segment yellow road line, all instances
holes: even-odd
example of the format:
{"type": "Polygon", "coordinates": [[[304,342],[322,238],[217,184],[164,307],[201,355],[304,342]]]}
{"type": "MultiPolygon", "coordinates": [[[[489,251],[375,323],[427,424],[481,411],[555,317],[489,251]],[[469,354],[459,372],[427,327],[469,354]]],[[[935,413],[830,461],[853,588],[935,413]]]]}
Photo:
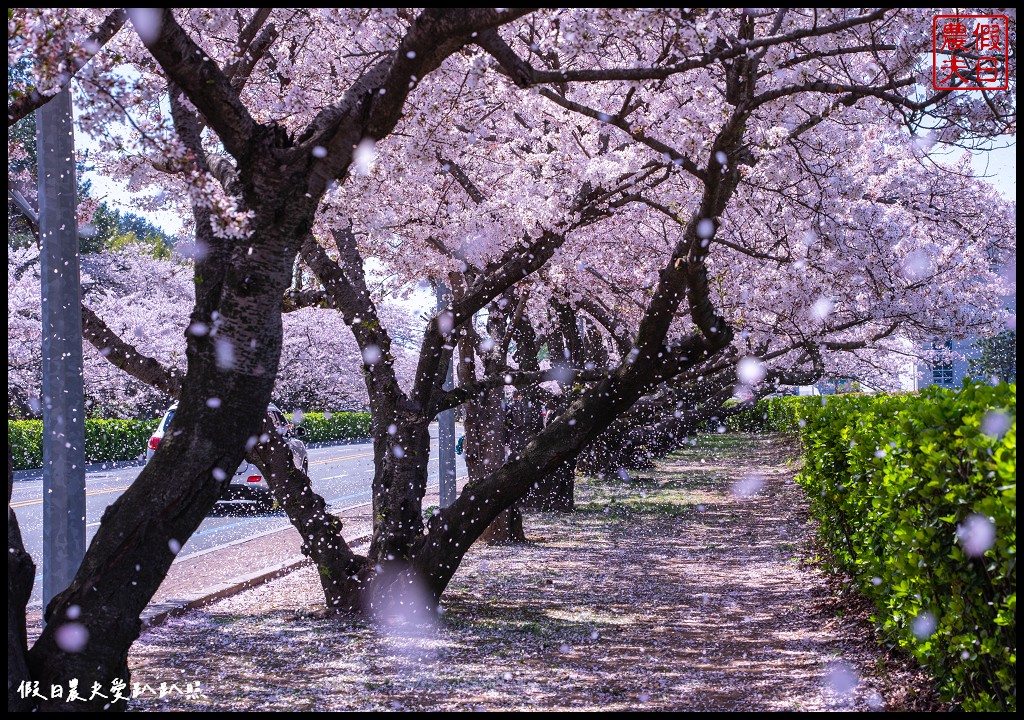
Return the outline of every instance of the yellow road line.
{"type": "Polygon", "coordinates": [[[310,462],[310,465],[323,464],[340,460],[360,458],[374,456],[373,451],[359,454],[336,457],[318,460],[310,462]]]}
{"type": "MultiPolygon", "coordinates": [[[[85,493],[86,496],[90,496],[115,492],[120,492],[128,489],[129,485],[121,487],[90,491],[85,493]]],[[[15,502],[10,504],[10,507],[14,508],[43,503],[41,498],[39,499],[15,502]]]]}
{"type": "MultiPolygon", "coordinates": [[[[310,465],[323,464],[341,460],[361,458],[373,456],[373,451],[359,454],[342,456],[318,460],[311,462],[310,465]]],[[[86,492],[86,496],[90,496],[127,490],[129,486],[86,492]]],[[[38,499],[22,501],[11,503],[10,507],[15,508],[33,505],[42,503],[42,498],[38,499]]]]}

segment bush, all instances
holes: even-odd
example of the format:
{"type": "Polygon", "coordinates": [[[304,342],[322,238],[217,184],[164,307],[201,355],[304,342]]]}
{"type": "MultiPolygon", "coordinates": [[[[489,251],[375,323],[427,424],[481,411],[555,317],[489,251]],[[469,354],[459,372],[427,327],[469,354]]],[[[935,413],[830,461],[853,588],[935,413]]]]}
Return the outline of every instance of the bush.
{"type": "Polygon", "coordinates": [[[835,396],[798,406],[806,462],[798,480],[806,490],[823,539],[835,563],[852,576],[877,608],[876,620],[886,636],[906,649],[934,674],[946,698],[960,703],[965,710],[1015,710],[1015,517],[1016,462],[1015,385],[966,385],[959,392],[930,387],[918,395],[876,396],[835,396]]]}
{"type": "Polygon", "coordinates": [[[306,429],[305,443],[322,442],[341,442],[369,438],[371,433],[370,413],[352,412],[323,413],[315,412],[304,413],[300,424],[306,429]]]}
{"type": "Polygon", "coordinates": [[[797,432],[801,407],[810,404],[821,405],[821,396],[781,396],[761,399],[752,407],[730,416],[725,420],[726,429],[733,432],[797,432]]]}
{"type": "Polygon", "coordinates": [[[86,462],[91,463],[132,460],[144,455],[148,441],[159,423],[159,419],[145,420],[115,419],[86,419],[85,424],[86,462]]]}
{"type": "Polygon", "coordinates": [[[8,420],[8,443],[14,469],[19,470],[31,468],[38,468],[42,466],[42,420],[8,420]]]}
{"type": "MultiPolygon", "coordinates": [[[[85,446],[86,462],[93,463],[136,459],[145,452],[147,442],[159,420],[85,419],[85,446]]],[[[14,469],[18,470],[43,467],[42,438],[42,420],[13,421],[8,420],[8,434],[14,469]]]]}

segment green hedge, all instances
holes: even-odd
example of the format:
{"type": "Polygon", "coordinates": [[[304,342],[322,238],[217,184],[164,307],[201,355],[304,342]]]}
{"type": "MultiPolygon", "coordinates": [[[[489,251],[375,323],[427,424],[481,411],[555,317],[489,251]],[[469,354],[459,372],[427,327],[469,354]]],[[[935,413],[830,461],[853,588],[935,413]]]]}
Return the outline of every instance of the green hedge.
{"type": "Polygon", "coordinates": [[[38,420],[26,420],[22,421],[8,420],[8,442],[14,469],[19,470],[31,468],[38,468],[42,466],[42,422],[38,420]]]}
{"type": "MultiPolygon", "coordinates": [[[[86,461],[91,463],[138,459],[145,451],[147,443],[160,420],[86,419],[85,424],[86,461]]],[[[301,424],[307,431],[306,442],[337,442],[367,438],[370,434],[370,413],[342,413],[305,413],[301,424]]],[[[12,455],[14,468],[18,470],[42,467],[42,422],[38,420],[15,421],[8,420],[8,440],[12,455]]]]}
{"type": "Polygon", "coordinates": [[[917,395],[858,395],[834,396],[796,405],[805,455],[804,469],[797,479],[806,490],[823,539],[837,565],[850,574],[877,608],[876,619],[887,637],[908,650],[936,676],[945,696],[968,710],[1015,710],[1016,701],[1015,657],[1016,385],[991,386],[976,384],[957,391],[930,388],[917,395]],[[974,523],[979,537],[995,530],[991,546],[981,554],[968,555],[963,534],[974,523]]]}
{"type": "Polygon", "coordinates": [[[727,430],[735,432],[798,432],[801,408],[810,404],[821,405],[821,396],[784,396],[762,399],[754,406],[730,416],[724,421],[727,430]]]}
{"type": "MultiPolygon", "coordinates": [[[[85,424],[85,444],[86,462],[92,463],[138,459],[145,451],[147,443],[159,420],[86,419],[85,424]]],[[[42,421],[36,420],[15,421],[8,420],[8,437],[15,469],[39,468],[43,465],[42,450],[42,421]]]]}
{"type": "Polygon", "coordinates": [[[370,414],[361,412],[343,412],[331,413],[310,412],[304,413],[300,425],[306,429],[306,436],[303,440],[308,443],[321,442],[341,442],[369,438],[371,434],[370,414]]]}

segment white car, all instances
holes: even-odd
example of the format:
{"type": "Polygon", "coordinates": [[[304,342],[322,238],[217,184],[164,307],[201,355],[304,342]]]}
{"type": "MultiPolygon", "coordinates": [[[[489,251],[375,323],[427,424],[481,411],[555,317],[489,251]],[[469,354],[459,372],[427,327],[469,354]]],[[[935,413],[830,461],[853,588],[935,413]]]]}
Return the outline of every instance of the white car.
{"type": "MultiPolygon", "coordinates": [[[[269,487],[259,468],[243,458],[220,502],[235,502],[250,503],[265,507],[273,506],[273,498],[269,487]]],[[[305,430],[302,426],[295,427],[290,423],[280,409],[272,404],[267,407],[278,433],[284,436],[286,442],[291,449],[294,465],[308,475],[308,459],[306,446],[301,438],[305,437],[305,430]]],[[[146,463],[151,459],[164,436],[178,406],[175,401],[166,412],[148,442],[146,453],[146,463]]]]}

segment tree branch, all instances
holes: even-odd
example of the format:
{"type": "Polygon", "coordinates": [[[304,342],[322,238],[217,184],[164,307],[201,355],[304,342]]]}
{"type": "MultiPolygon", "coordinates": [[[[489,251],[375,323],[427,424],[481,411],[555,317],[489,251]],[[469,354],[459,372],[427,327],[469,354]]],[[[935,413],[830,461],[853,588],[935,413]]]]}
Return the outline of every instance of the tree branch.
{"type": "Polygon", "coordinates": [[[253,141],[258,125],[239,98],[229,79],[210,56],[198,46],[177,22],[171,9],[163,9],[160,14],[160,29],[155,38],[146,33],[141,39],[171,81],[183,90],[221,140],[226,150],[234,157],[241,167],[247,165],[255,145],[253,141]]]}
{"type": "Polygon", "coordinates": [[[376,141],[387,136],[400,118],[406,98],[417,82],[438,67],[449,56],[458,51],[471,39],[472,35],[509,22],[534,10],[530,8],[480,9],[427,8],[417,16],[396,50],[380,60],[363,74],[344,94],[340,100],[320,112],[299,136],[302,152],[310,152],[314,146],[323,147],[328,152],[312,163],[309,176],[309,192],[318,197],[332,180],[343,178],[351,165],[353,150],[364,139],[376,141]]]}
{"type": "MultiPolygon", "coordinates": [[[[86,57],[69,57],[70,71],[61,80],[59,90],[65,89],[73,78],[123,26],[128,16],[127,11],[121,7],[110,12],[100,25],[82,44],[86,57]]],[[[43,95],[34,88],[27,94],[19,97],[9,103],[8,112],[8,126],[11,126],[52,99],[53,95],[43,95]]]]}
{"type": "Polygon", "coordinates": [[[667,157],[698,179],[704,180],[703,173],[691,159],[670,146],[633,128],[625,118],[620,115],[610,115],[570,100],[548,88],[540,88],[539,93],[563,108],[619,128],[634,140],[667,157]]]}
{"type": "Polygon", "coordinates": [[[562,384],[573,384],[598,380],[608,377],[609,373],[603,370],[587,370],[572,368],[554,368],[546,370],[526,371],[509,370],[506,374],[488,376],[481,379],[463,384],[453,390],[440,393],[436,396],[435,406],[438,413],[459,406],[489,388],[509,385],[521,388],[549,381],[556,381],[562,384]]]}
{"type": "Polygon", "coordinates": [[[176,369],[166,367],[157,360],[141,353],[133,346],[123,340],[115,333],[89,308],[83,304],[81,308],[84,339],[89,342],[112,364],[139,380],[173,398],[177,398],[181,390],[183,377],[176,369]]]}
{"type": "Polygon", "coordinates": [[[882,8],[869,13],[826,25],[815,25],[809,28],[797,29],[787,33],[749,40],[697,56],[682,62],[663,67],[615,68],[547,71],[537,70],[519,56],[498,36],[496,41],[493,35],[481,33],[478,44],[496,60],[500,69],[520,87],[524,88],[540,84],[574,82],[586,82],[615,80],[634,81],[665,79],[674,75],[746,55],[752,50],[779,45],[808,37],[827,35],[878,20],[885,16],[892,9],[882,8]]]}

